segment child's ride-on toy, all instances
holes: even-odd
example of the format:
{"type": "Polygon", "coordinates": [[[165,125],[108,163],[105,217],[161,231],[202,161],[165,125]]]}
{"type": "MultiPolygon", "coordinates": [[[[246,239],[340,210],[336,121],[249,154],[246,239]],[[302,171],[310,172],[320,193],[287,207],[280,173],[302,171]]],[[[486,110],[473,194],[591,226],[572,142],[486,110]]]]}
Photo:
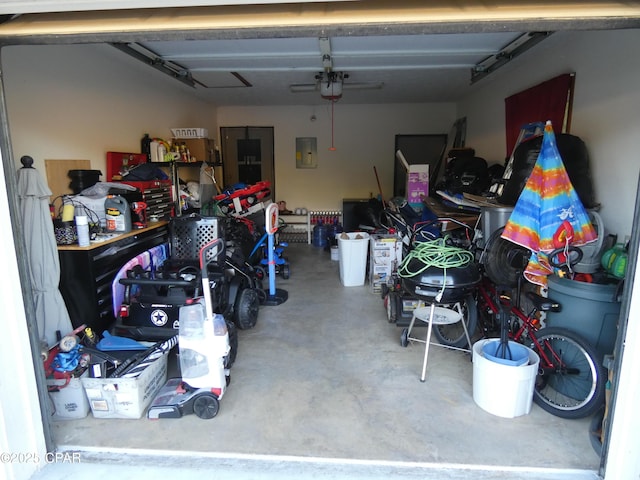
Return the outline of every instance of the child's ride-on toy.
{"type": "Polygon", "coordinates": [[[271,193],[270,186],[270,182],[266,181],[262,181],[252,185],[241,184],[236,184],[224,190],[222,194],[215,196],[213,200],[217,203],[221,211],[225,214],[238,214],[248,209],[262,200],[268,197],[271,193]]]}
{"type": "MultiPolygon", "coordinates": [[[[265,233],[256,244],[250,254],[248,259],[254,259],[256,269],[259,273],[260,278],[263,279],[267,277],[269,260],[267,242],[268,234],[265,233]]],[[[274,246],[273,256],[273,260],[275,263],[275,271],[276,275],[281,275],[285,280],[290,278],[290,265],[287,258],[284,255],[284,250],[289,244],[285,242],[281,242],[274,246]]]]}
{"type": "Polygon", "coordinates": [[[236,265],[227,257],[224,219],[216,217],[191,216],[175,218],[170,222],[171,239],[169,259],[148,269],[137,267],[126,272],[126,277],[117,281],[125,287],[122,303],[118,307],[118,316],[112,334],[142,340],[154,340],[165,339],[177,334],[179,323],[179,310],[189,298],[194,298],[203,294],[200,290],[202,281],[198,257],[201,247],[214,239],[225,239],[208,258],[208,288],[211,292],[214,311],[221,313],[227,320],[232,346],[236,340],[235,329],[250,329],[256,324],[259,311],[261,289],[251,275],[236,265]]]}

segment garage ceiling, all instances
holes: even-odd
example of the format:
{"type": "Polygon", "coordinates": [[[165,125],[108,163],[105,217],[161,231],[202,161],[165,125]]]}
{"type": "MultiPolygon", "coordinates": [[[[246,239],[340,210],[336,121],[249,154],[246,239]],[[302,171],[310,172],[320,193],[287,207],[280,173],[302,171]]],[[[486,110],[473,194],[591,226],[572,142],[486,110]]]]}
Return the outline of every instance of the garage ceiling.
{"type": "MultiPolygon", "coordinates": [[[[232,5],[204,7],[74,12],[55,13],[54,5],[77,3],[48,0],[21,2],[0,2],[0,13],[13,12],[0,27],[0,42],[7,44],[36,43],[108,43],[192,86],[201,97],[219,105],[284,105],[317,104],[324,102],[316,76],[329,72],[344,74],[341,102],[356,104],[442,102],[454,102],[471,91],[473,79],[483,83],[483,76],[532,47],[556,30],[598,28],[629,28],[639,26],[640,12],[637,2],[548,2],[542,12],[540,1],[534,3],[501,1],[491,5],[476,1],[415,3],[406,1],[330,2],[291,3],[284,5],[232,5]],[[17,5],[49,7],[39,13],[20,13],[17,5]]],[[[87,10],[104,4],[98,0],[75,0],[87,10]]],[[[208,4],[234,2],[203,2],[208,4]]]]}
{"type": "Polygon", "coordinates": [[[494,56],[514,40],[521,37],[523,33],[477,33],[467,34],[308,37],[222,40],[168,41],[149,41],[126,45],[132,50],[150,55],[154,62],[170,67],[169,72],[182,70],[193,80],[196,89],[201,90],[217,104],[266,105],[313,104],[323,101],[320,92],[321,80],[315,79],[325,71],[347,74],[342,83],[342,103],[390,103],[454,101],[470,87],[473,67],[486,59],[494,56]]]}

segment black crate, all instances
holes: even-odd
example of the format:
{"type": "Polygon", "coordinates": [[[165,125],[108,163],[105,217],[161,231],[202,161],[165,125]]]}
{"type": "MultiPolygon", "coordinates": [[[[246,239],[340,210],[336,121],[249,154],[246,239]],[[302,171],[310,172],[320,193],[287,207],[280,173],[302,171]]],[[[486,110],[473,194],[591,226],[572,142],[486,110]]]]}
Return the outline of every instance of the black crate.
{"type": "MultiPolygon", "coordinates": [[[[192,215],[184,217],[177,217],[173,218],[170,224],[171,262],[183,261],[192,262],[198,262],[200,251],[203,247],[218,238],[224,239],[224,218],[220,217],[204,217],[197,215],[192,215]]],[[[220,266],[224,266],[224,241],[221,245],[222,250],[220,253],[217,248],[207,253],[206,263],[220,266]]]]}

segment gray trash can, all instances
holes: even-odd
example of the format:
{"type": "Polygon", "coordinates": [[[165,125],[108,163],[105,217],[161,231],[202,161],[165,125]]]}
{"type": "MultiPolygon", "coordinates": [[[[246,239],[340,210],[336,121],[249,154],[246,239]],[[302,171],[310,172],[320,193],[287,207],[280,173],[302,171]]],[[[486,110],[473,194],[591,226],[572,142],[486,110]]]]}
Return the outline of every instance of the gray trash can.
{"type": "Polygon", "coordinates": [[[612,354],[617,336],[617,326],[621,304],[616,297],[617,284],[599,284],[576,281],[552,275],[548,277],[548,297],[560,303],[562,307],[561,312],[547,312],[546,325],[566,328],[581,335],[594,346],[601,357],[601,362],[605,355],[612,354]]]}

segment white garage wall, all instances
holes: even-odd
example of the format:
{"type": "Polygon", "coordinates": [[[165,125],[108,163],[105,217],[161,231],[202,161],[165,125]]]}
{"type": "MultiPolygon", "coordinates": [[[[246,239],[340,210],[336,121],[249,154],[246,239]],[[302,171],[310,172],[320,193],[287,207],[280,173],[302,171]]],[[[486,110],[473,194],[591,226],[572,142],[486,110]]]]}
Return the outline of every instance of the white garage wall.
{"type": "Polygon", "coordinates": [[[536,47],[535,52],[527,52],[507,66],[477,84],[479,88],[470,96],[459,103],[458,114],[468,118],[467,144],[476,148],[477,152],[492,162],[502,162],[506,158],[504,128],[504,98],[562,73],[575,72],[576,78],[571,133],[582,138],[588,147],[597,200],[602,204],[601,214],[608,232],[616,233],[621,241],[631,232],[639,169],[637,135],[640,125],[640,88],[640,64],[637,60],[640,56],[640,30],[619,30],[614,31],[559,32],[552,35],[536,47]]]}
{"type": "Polygon", "coordinates": [[[366,198],[379,194],[373,167],[377,168],[384,195],[389,198],[393,192],[394,140],[396,134],[447,134],[455,118],[455,105],[451,103],[410,105],[348,105],[336,102],[334,118],[335,151],[331,153],[331,110],[329,101],[320,106],[280,107],[238,107],[220,108],[216,118],[216,108],[194,96],[194,91],[105,45],[13,46],[2,48],[2,60],[13,152],[17,163],[22,155],[32,155],[36,168],[45,173],[44,159],[90,159],[92,167],[106,173],[105,151],[140,151],[140,137],[145,133],[169,139],[170,127],[205,126],[215,139],[219,136],[217,124],[228,126],[274,126],[275,141],[276,183],[278,200],[286,200],[289,207],[304,207],[310,209],[341,209],[343,198],[366,198]],[[318,169],[295,169],[295,137],[318,137],[318,169]]]}
{"type": "Polygon", "coordinates": [[[193,90],[125,55],[111,46],[103,45],[50,46],[12,46],[3,48],[1,53],[12,146],[16,162],[24,155],[33,156],[36,168],[45,174],[44,159],[90,159],[92,167],[106,173],[105,152],[110,151],[139,152],[142,134],[170,139],[170,127],[204,126],[215,133],[215,107],[206,105],[202,100],[194,96],[193,90]]]}
{"type": "Polygon", "coordinates": [[[391,198],[393,191],[395,134],[447,134],[455,119],[455,105],[451,103],[430,104],[364,105],[345,105],[338,101],[334,106],[334,139],[335,151],[328,151],[331,144],[331,107],[329,102],[322,106],[278,107],[218,107],[218,125],[223,126],[274,126],[275,143],[276,200],[285,200],[289,209],[302,207],[315,210],[342,209],[342,198],[369,198],[379,193],[374,170],[375,166],[379,176],[384,197],[391,198]],[[316,169],[296,169],[295,144],[296,137],[317,137],[318,165],[316,169]],[[312,114],[317,118],[311,121],[312,114]]]}
{"type": "Polygon", "coordinates": [[[286,200],[289,206],[316,209],[339,209],[341,198],[360,198],[378,194],[373,167],[377,168],[385,195],[392,193],[394,135],[398,134],[447,133],[456,117],[466,115],[468,120],[467,143],[491,163],[503,162],[506,155],[504,136],[504,97],[564,72],[576,71],[576,80],[572,132],[585,140],[590,151],[597,198],[602,204],[602,215],[608,230],[623,238],[631,232],[632,212],[623,206],[633,204],[638,173],[633,132],[637,130],[636,112],[640,106],[640,93],[636,87],[640,78],[640,65],[634,61],[640,50],[640,30],[556,33],[539,45],[535,55],[530,51],[476,85],[473,94],[459,103],[457,113],[453,104],[355,106],[337,103],[335,107],[335,152],[328,151],[331,141],[329,102],[319,107],[227,107],[216,109],[193,95],[193,91],[125,56],[111,47],[98,45],[4,47],[1,52],[13,148],[16,160],[26,154],[33,156],[37,167],[43,171],[45,158],[91,159],[93,168],[103,169],[105,151],[138,151],[140,137],[146,131],[155,136],[170,137],[170,126],[203,125],[218,136],[217,126],[275,126],[276,184],[278,199],[286,200]],[[298,135],[318,137],[319,164],[316,170],[295,169],[295,139],[298,135]],[[317,121],[309,120],[314,113],[317,121]]]}

